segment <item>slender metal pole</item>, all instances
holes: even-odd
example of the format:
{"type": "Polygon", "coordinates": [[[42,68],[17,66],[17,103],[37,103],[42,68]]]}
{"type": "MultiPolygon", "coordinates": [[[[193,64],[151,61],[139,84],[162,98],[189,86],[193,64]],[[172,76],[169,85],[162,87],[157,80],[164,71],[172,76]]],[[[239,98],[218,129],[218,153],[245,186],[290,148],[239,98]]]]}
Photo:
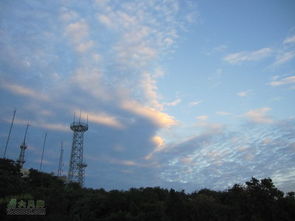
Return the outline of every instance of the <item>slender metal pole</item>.
{"type": "Polygon", "coordinates": [[[79,119],[79,123],[80,125],[81,115],[81,109],[80,111],[79,119]]]}
{"type": "Polygon", "coordinates": [[[7,138],[5,147],[4,152],[3,158],[6,158],[6,153],[10,137],[14,121],[16,112],[16,108],[13,113],[13,115],[9,131],[8,136],[7,138]]]}
{"type": "Polygon", "coordinates": [[[58,176],[62,176],[62,172],[63,162],[63,150],[64,152],[63,147],[63,142],[61,142],[61,147],[60,154],[59,163],[58,172],[58,176]]]}
{"type": "Polygon", "coordinates": [[[40,172],[42,169],[43,158],[45,146],[47,135],[47,133],[45,133],[45,135],[44,139],[42,152],[40,164],[40,172]]]}
{"type": "Polygon", "coordinates": [[[26,128],[25,135],[24,136],[23,145],[25,145],[26,139],[28,128],[30,126],[28,121],[26,128]]]}

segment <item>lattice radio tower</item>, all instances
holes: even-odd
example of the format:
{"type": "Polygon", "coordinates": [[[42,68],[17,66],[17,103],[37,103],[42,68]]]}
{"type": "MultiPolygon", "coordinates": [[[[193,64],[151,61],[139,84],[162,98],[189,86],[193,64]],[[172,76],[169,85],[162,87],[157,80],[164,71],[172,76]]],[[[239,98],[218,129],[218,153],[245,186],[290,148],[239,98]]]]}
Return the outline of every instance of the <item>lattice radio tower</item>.
{"type": "Polygon", "coordinates": [[[80,115],[79,120],[80,121],[76,122],[74,114],[74,120],[70,127],[73,132],[73,136],[71,154],[69,168],[68,177],[68,181],[71,182],[78,182],[82,187],[84,184],[84,177],[85,167],[87,167],[86,163],[83,160],[83,144],[84,134],[88,129],[88,120],[87,118],[87,123],[82,123],[81,120],[81,112],[80,115]]]}
{"type": "Polygon", "coordinates": [[[29,125],[28,123],[26,127],[23,143],[20,146],[20,154],[18,159],[17,162],[20,166],[22,169],[24,162],[25,164],[25,150],[27,149],[26,140],[27,133],[29,125]]]}

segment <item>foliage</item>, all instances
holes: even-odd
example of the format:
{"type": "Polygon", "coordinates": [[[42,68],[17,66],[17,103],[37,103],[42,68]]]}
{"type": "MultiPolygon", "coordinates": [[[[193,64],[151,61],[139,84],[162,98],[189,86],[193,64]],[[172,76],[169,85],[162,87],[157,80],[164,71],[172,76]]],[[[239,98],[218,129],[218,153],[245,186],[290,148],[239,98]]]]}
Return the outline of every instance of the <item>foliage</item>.
{"type": "Polygon", "coordinates": [[[132,188],[127,191],[121,191],[117,190],[107,191],[100,189],[82,188],[76,183],[66,183],[58,177],[31,169],[28,177],[22,177],[19,166],[14,161],[6,159],[0,159],[0,192],[1,200],[0,220],[52,220],[56,221],[61,220],[65,221],[72,220],[125,221],[167,221],[224,220],[246,221],[251,220],[295,220],[295,193],[291,192],[286,194],[276,188],[270,178],[267,178],[259,180],[254,177],[243,185],[236,184],[231,188],[225,191],[215,191],[207,189],[203,189],[192,193],[179,192],[172,189],[169,190],[158,187],[137,188],[132,188]],[[46,205],[46,216],[10,216],[6,215],[7,200],[11,198],[20,198],[41,199],[45,201],[46,205]]]}

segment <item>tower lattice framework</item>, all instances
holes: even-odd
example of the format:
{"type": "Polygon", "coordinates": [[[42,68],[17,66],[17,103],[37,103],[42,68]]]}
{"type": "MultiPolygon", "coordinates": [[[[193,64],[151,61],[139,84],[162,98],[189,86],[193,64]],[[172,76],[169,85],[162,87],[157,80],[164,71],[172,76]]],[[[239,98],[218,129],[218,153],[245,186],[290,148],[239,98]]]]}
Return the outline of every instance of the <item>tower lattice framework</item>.
{"type": "Polygon", "coordinates": [[[75,122],[75,119],[74,121],[70,127],[73,132],[73,136],[71,154],[69,168],[68,177],[68,181],[73,182],[78,182],[82,187],[84,184],[84,179],[85,167],[87,167],[86,163],[83,160],[83,148],[84,134],[88,129],[88,123],[83,123],[79,121],[80,122],[75,122]]]}
{"type": "Polygon", "coordinates": [[[19,157],[16,162],[20,165],[21,169],[22,168],[25,162],[25,150],[27,149],[26,140],[27,133],[29,125],[30,124],[27,124],[25,132],[24,139],[21,145],[20,146],[20,152],[19,157]]]}

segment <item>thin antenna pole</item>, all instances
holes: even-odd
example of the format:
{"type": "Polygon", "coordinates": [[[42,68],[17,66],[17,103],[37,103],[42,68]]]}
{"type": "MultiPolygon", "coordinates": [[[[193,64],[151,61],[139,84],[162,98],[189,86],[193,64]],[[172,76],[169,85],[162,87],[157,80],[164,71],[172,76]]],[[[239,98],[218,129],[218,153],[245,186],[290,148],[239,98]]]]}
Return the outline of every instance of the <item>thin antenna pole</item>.
{"type": "Polygon", "coordinates": [[[23,144],[23,145],[27,144],[24,142],[26,142],[26,138],[29,125],[30,126],[28,121],[26,128],[24,137],[23,144]]]}
{"type": "Polygon", "coordinates": [[[42,166],[44,153],[45,146],[47,135],[47,133],[45,133],[45,135],[44,139],[42,152],[40,164],[40,172],[42,170],[42,166]]]}
{"type": "Polygon", "coordinates": [[[72,122],[75,122],[75,111],[74,114],[74,121],[72,122]]]}
{"type": "Polygon", "coordinates": [[[81,109],[80,111],[79,119],[79,123],[80,123],[81,117],[81,109]]]}
{"type": "Polygon", "coordinates": [[[62,172],[63,162],[63,150],[64,152],[63,146],[63,142],[61,142],[61,147],[60,154],[59,163],[58,172],[58,176],[62,176],[62,172]]]}
{"type": "Polygon", "coordinates": [[[88,113],[87,115],[87,126],[88,124],[88,113]]]}
{"type": "Polygon", "coordinates": [[[3,158],[7,157],[6,156],[6,153],[10,137],[12,129],[14,122],[16,112],[16,108],[13,113],[13,115],[9,131],[8,136],[7,138],[5,147],[4,152],[3,158]]]}

